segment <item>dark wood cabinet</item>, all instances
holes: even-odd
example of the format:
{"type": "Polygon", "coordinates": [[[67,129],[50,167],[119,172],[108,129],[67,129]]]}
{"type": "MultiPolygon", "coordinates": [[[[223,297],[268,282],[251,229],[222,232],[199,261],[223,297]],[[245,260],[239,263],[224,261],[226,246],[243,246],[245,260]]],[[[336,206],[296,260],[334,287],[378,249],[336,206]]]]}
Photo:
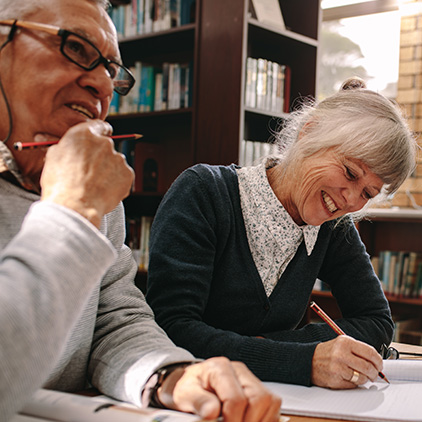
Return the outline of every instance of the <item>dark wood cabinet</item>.
{"type": "MultiPolygon", "coordinates": [[[[222,164],[238,163],[240,142],[247,137],[266,142],[271,135],[269,126],[274,120],[272,114],[244,107],[244,92],[247,57],[264,58],[289,66],[291,71],[290,97],[287,101],[292,104],[299,97],[315,95],[316,63],[320,14],[319,0],[279,0],[287,30],[279,30],[261,23],[251,16],[248,0],[196,0],[194,23],[163,31],[133,36],[121,40],[120,45],[123,62],[130,67],[138,60],[158,64],[171,61],[192,63],[192,102],[189,108],[153,112],[110,115],[108,120],[113,126],[116,134],[125,133],[141,133],[143,142],[157,143],[163,146],[164,176],[166,189],[185,168],[197,163],[222,164]]],[[[136,202],[131,198],[128,202],[128,213],[136,202]]],[[[134,210],[137,214],[143,207],[138,205],[134,210]]],[[[143,201],[142,195],[137,195],[137,200],[143,201]]],[[[281,110],[276,117],[283,118],[281,110]]]]}
{"type": "MultiPolygon", "coordinates": [[[[192,23],[162,31],[130,36],[119,40],[123,62],[129,67],[140,61],[159,66],[166,62],[191,63],[191,101],[188,108],[148,112],[110,115],[107,120],[112,124],[115,134],[138,133],[143,135],[142,142],[159,145],[162,150],[163,192],[135,193],[125,200],[126,215],[131,219],[143,215],[153,216],[163,194],[182,171],[197,163],[224,164],[239,163],[240,142],[245,139],[265,142],[271,137],[271,130],[284,115],[283,110],[272,113],[244,106],[246,69],[247,57],[262,58],[288,66],[290,70],[290,96],[285,100],[292,105],[300,97],[315,96],[316,66],[320,12],[319,0],[279,0],[286,28],[282,30],[260,23],[251,13],[249,0],[196,0],[194,18],[192,23]]],[[[140,286],[145,284],[145,273],[138,276],[140,286]]],[[[135,160],[134,165],[135,171],[139,171],[135,160]]]]}

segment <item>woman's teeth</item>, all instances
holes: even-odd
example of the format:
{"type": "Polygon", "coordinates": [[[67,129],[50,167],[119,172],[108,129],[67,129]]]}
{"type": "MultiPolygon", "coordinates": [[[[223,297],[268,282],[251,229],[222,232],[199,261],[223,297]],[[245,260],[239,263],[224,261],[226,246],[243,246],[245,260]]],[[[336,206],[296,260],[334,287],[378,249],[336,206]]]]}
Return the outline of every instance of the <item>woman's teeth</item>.
{"type": "Polygon", "coordinates": [[[333,213],[337,211],[337,208],[334,203],[330,197],[326,192],[322,191],[322,197],[327,208],[331,213],[333,213]]]}

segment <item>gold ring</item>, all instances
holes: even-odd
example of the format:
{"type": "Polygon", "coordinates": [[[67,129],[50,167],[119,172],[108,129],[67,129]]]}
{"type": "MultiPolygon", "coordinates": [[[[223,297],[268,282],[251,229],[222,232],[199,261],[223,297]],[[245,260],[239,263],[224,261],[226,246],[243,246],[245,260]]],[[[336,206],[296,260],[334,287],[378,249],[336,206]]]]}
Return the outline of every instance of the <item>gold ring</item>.
{"type": "Polygon", "coordinates": [[[353,370],[353,374],[350,380],[350,382],[356,384],[359,378],[359,374],[360,375],[358,371],[353,370]]]}

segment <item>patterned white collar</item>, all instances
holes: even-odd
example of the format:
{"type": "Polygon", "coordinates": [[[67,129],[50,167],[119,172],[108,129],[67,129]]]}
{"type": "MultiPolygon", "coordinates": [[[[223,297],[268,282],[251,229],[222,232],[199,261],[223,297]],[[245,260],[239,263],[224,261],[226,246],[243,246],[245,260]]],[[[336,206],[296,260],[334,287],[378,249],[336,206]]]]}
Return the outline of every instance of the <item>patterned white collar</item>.
{"type": "Polygon", "coordinates": [[[308,255],[311,255],[313,249],[316,242],[320,227],[311,225],[299,226],[296,224],[275,195],[268,181],[266,172],[268,160],[259,165],[252,167],[245,167],[238,170],[240,183],[244,186],[244,190],[247,194],[246,203],[249,207],[254,208],[259,215],[259,218],[265,220],[267,226],[276,238],[278,243],[284,243],[286,240],[286,230],[301,236],[303,235],[308,255]]]}
{"type": "Polygon", "coordinates": [[[251,167],[245,167],[237,169],[241,204],[249,245],[256,265],[262,279],[267,295],[271,293],[282,273],[296,253],[299,246],[304,240],[308,256],[312,254],[319,232],[320,226],[298,226],[287,212],[274,193],[269,183],[266,172],[268,160],[257,166],[251,167]]]}

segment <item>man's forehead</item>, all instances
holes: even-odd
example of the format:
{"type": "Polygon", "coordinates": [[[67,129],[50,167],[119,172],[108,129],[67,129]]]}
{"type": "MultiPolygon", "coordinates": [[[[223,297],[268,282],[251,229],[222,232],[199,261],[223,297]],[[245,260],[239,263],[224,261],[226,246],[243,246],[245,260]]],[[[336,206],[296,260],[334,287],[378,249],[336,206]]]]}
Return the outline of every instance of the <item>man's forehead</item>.
{"type": "Polygon", "coordinates": [[[114,33],[114,25],[106,10],[99,4],[93,1],[85,0],[37,0],[43,7],[38,7],[29,17],[33,19],[41,20],[47,23],[59,26],[66,29],[77,28],[78,26],[82,28],[102,28],[104,31],[114,33]]]}
{"type": "Polygon", "coordinates": [[[39,1],[46,6],[31,16],[31,20],[43,23],[55,25],[63,29],[75,32],[84,37],[96,45],[101,49],[104,43],[109,43],[107,47],[111,50],[105,54],[117,59],[119,55],[117,32],[114,25],[106,10],[99,4],[86,0],[41,0],[39,1]]]}

